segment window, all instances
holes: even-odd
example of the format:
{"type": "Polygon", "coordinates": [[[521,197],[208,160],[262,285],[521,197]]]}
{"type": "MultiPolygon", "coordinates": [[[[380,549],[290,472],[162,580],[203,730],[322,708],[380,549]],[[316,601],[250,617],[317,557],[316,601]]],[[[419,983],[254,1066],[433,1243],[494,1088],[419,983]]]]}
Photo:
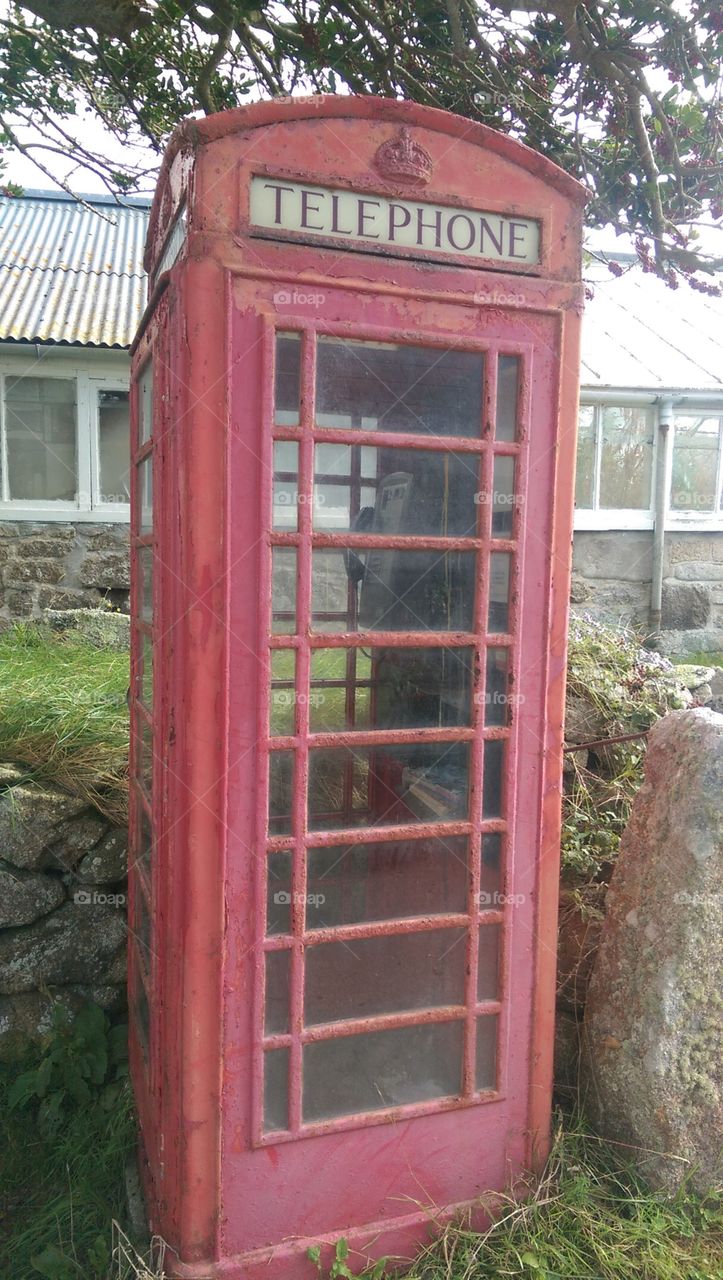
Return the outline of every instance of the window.
{"type": "Polygon", "coordinates": [[[589,511],[610,510],[649,513],[651,509],[653,484],[653,466],[655,431],[655,407],[651,405],[628,406],[599,404],[580,406],[576,488],[576,509],[589,511]]]}
{"type": "Polygon", "coordinates": [[[0,368],[0,514],[17,519],[129,519],[129,399],[127,379],[122,370],[104,377],[89,368],[65,372],[44,357],[29,366],[24,362],[6,360],[0,368]]]}
{"type": "Polygon", "coordinates": [[[59,378],[18,377],[5,379],[5,446],[8,498],[24,500],[74,500],[77,491],[76,392],[75,380],[59,378]]]}
{"type": "Polygon", "coordinates": [[[722,441],[723,416],[706,413],[676,415],[673,450],[670,504],[671,513],[678,512],[703,516],[720,514],[723,508],[722,441]]]}
{"type": "Polygon", "coordinates": [[[130,499],[129,490],[129,392],[124,390],[99,389],[97,393],[99,481],[98,491],[101,503],[128,503],[130,499]]]}
{"type": "MultiPolygon", "coordinates": [[[[652,529],[655,517],[656,436],[659,405],[600,403],[579,405],[575,498],[576,508],[575,529],[652,529]]],[[[723,516],[723,412],[704,407],[698,412],[675,412],[672,448],[672,460],[667,525],[673,528],[706,527],[723,516]]],[[[678,409],[686,410],[685,400],[679,401],[678,409]]]]}

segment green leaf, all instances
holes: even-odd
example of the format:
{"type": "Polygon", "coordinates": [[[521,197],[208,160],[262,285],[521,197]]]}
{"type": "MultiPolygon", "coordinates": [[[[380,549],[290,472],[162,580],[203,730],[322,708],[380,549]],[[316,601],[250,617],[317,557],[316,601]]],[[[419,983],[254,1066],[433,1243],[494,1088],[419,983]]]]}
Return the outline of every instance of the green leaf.
{"type": "Polygon", "coordinates": [[[31,1257],[31,1265],[34,1271],[48,1280],[74,1280],[79,1274],[77,1267],[60,1249],[53,1245],[49,1245],[39,1254],[31,1257]]]}

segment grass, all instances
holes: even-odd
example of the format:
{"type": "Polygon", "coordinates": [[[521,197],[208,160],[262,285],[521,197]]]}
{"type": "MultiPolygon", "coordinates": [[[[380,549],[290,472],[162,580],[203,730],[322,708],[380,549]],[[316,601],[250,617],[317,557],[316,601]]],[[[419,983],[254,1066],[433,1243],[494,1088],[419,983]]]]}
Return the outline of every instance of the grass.
{"type": "Polygon", "coordinates": [[[700,652],[682,656],[674,661],[682,664],[707,667],[723,667],[723,651],[714,651],[708,652],[702,651],[700,652]]]}
{"type": "Polygon", "coordinates": [[[0,1185],[4,1189],[0,1203],[0,1274],[8,1280],[37,1280],[44,1275],[51,1280],[105,1280],[110,1273],[112,1248],[111,1220],[123,1218],[125,1201],[124,1165],[133,1147],[135,1127],[129,1085],[112,1094],[113,1102],[107,1110],[99,1099],[69,1115],[54,1133],[42,1133],[34,1116],[8,1109],[8,1095],[12,1078],[7,1068],[0,1070],[0,1185]]]}
{"type": "Polygon", "coordinates": [[[503,1277],[519,1277],[523,1280],[719,1280],[723,1272],[723,1211],[719,1203],[705,1202],[685,1190],[672,1200],[652,1193],[632,1170],[622,1151],[593,1136],[578,1117],[564,1122],[558,1117],[556,1136],[546,1171],[526,1201],[497,1200],[497,1219],[486,1232],[473,1232],[460,1225],[451,1225],[422,1253],[405,1280],[499,1280],[503,1277]]]}
{"type": "Polygon", "coordinates": [[[26,765],[32,776],[55,784],[86,799],[113,821],[123,823],[127,813],[129,727],[126,694],[129,678],[129,655],[99,649],[78,638],[58,636],[34,624],[17,624],[0,635],[0,761],[26,765]]]}
{"type": "MultiPolygon", "coordinates": [[[[588,1134],[580,1120],[560,1119],[547,1172],[522,1203],[497,1199],[497,1219],[487,1232],[473,1232],[459,1224],[447,1227],[407,1272],[407,1280],[646,1280],[721,1280],[723,1276],[723,1217],[720,1207],[684,1192],[671,1201],[650,1191],[627,1164],[622,1151],[588,1134]]],[[[124,1218],[124,1167],[135,1138],[132,1107],[127,1085],[114,1092],[107,1106],[102,1091],[89,1105],[71,1112],[55,1132],[40,1131],[35,1113],[8,1111],[8,1073],[0,1071],[0,1184],[5,1190],[0,1206],[0,1277],[23,1280],[160,1280],[160,1270],[147,1270],[118,1226],[124,1218]]],[[[128,680],[128,655],[98,650],[74,636],[58,637],[38,627],[18,625],[0,636],[0,761],[13,761],[83,797],[119,822],[126,814],[128,721],[125,697],[128,680]]],[[[638,638],[585,620],[572,620],[569,673],[570,691],[589,702],[605,722],[604,736],[644,729],[682,700],[669,662],[640,650],[638,638]]],[[[599,773],[577,764],[565,805],[564,868],[581,882],[601,876],[613,860],[642,771],[644,741],[604,749],[599,773]]],[[[342,678],[342,660],[335,650],[318,657],[315,679],[342,678]]],[[[342,715],[343,692],[327,689],[322,713],[334,721],[342,715]]],[[[279,692],[293,675],[293,655],[284,654],[274,674],[279,692]]],[[[284,697],[275,706],[277,732],[288,731],[289,701],[284,697]]]]}

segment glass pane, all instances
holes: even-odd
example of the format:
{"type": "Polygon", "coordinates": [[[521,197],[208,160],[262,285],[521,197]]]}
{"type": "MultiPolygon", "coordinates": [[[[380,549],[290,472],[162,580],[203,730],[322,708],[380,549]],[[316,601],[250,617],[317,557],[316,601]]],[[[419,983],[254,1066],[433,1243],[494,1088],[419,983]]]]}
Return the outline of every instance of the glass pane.
{"type": "Polygon", "coordinates": [[[138,428],[139,444],[141,445],[150,439],[152,434],[153,402],[153,362],[149,360],[140,374],[138,385],[138,428]]]}
{"type": "Polygon", "coordinates": [[[5,377],[5,415],[8,477],[11,500],[54,500],[75,501],[78,488],[76,450],[76,384],[74,379],[23,377],[17,378],[5,377]]]}
{"type": "Polygon", "coordinates": [[[288,1129],[288,1089],[289,1067],[289,1050],[285,1048],[266,1051],[264,1057],[264,1129],[268,1132],[288,1129]]]}
{"type": "Polygon", "coordinates": [[[272,607],[273,615],[272,632],[277,633],[294,633],[296,629],[296,594],[297,574],[296,569],[297,557],[296,548],[274,547],[272,553],[272,607]]]}
{"type": "Polygon", "coordinates": [[[134,934],[144,965],[146,973],[150,973],[151,961],[151,918],[148,904],[142,887],[137,883],[135,888],[134,901],[134,934]]]}
{"type": "Polygon", "coordinates": [[[109,503],[128,503],[130,499],[129,477],[130,461],[129,393],[125,391],[99,390],[98,395],[98,435],[101,501],[109,503]]]}
{"type": "Polygon", "coordinates": [[[580,509],[591,509],[594,505],[596,437],[595,428],[595,408],[589,404],[579,406],[578,423],[577,458],[575,488],[575,505],[580,509]]]}
{"type": "Polygon", "coordinates": [[[139,531],[141,535],[151,533],[153,525],[153,455],[151,452],[138,466],[139,531]]]}
{"type": "Polygon", "coordinates": [[[482,417],[483,355],[478,353],[321,337],[318,344],[316,401],[318,426],[467,437],[480,437],[482,417]]]}
{"type": "Polygon", "coordinates": [[[478,1018],[476,1032],[476,1090],[490,1090],[496,1088],[496,1058],[498,1015],[489,1015],[478,1018]]]}
{"type": "Polygon", "coordinates": [[[499,996],[499,966],[500,926],[496,924],[480,925],[479,935],[478,983],[477,996],[478,1001],[497,1000],[499,996]]]}
{"type": "Polygon", "coordinates": [[[138,818],[137,822],[138,836],[136,856],[142,866],[149,872],[152,863],[153,853],[153,831],[147,813],[143,805],[139,800],[138,805],[138,818]]]}
{"type": "Polygon", "coordinates": [[[476,496],[479,490],[479,456],[428,451],[364,447],[366,475],[362,474],[362,446],[319,445],[315,449],[314,528],[322,530],[350,530],[356,532],[394,535],[443,536],[475,536],[477,520],[476,496]]]}
{"type": "Polygon", "coordinates": [[[308,849],[306,928],[311,929],[379,920],[467,912],[468,843],[465,836],[308,849]]]}
{"type": "Polygon", "coordinates": [[[137,752],[137,776],[141,782],[147,795],[150,797],[152,790],[153,762],[153,741],[152,728],[145,716],[139,709],[136,714],[137,738],[136,748],[137,752]]]}
{"type": "Polygon", "coordinates": [[[433,931],[376,937],[312,946],[306,950],[304,1022],[308,1026],[416,1009],[460,1005],[464,1003],[467,931],[463,929],[441,929],[433,931]]]}
{"type": "Polygon", "coordinates": [[[280,425],[299,425],[300,384],[300,366],[301,344],[299,334],[278,334],[276,340],[275,401],[275,422],[280,425]]]}
{"type": "Polygon", "coordinates": [[[484,752],[483,804],[483,818],[493,818],[502,816],[503,772],[505,749],[505,742],[501,740],[485,741],[484,752]]]}
{"type": "Polygon", "coordinates": [[[150,712],[153,707],[153,643],[151,638],[143,632],[141,640],[141,673],[140,698],[150,712]]]}
{"type": "Polygon", "coordinates": [[[423,648],[417,649],[372,648],[367,650],[337,648],[313,651],[311,665],[310,724],[313,732],[345,731],[355,729],[431,728],[469,725],[471,717],[471,688],[474,651],[470,649],[423,648]]]}
{"type": "Polygon", "coordinates": [[[267,952],[265,958],[265,1031],[266,1035],[287,1033],[289,1029],[289,1003],[291,950],[286,950],[267,952]]]}
{"type": "Polygon", "coordinates": [[[353,749],[346,747],[312,750],[309,759],[309,824],[311,830],[330,830],[358,826],[384,826],[406,823],[445,821],[466,818],[468,810],[468,745],[464,743],[424,743],[353,749]]]}
{"type": "Polygon", "coordinates": [[[140,578],[138,594],[141,620],[151,622],[153,618],[153,549],[149,546],[141,546],[136,549],[136,565],[140,578]]]}
{"type": "Polygon", "coordinates": [[[504,905],[501,899],[502,877],[502,835],[498,831],[482,835],[481,848],[480,888],[478,904],[480,910],[495,910],[504,905]]]}
{"type": "Polygon", "coordinates": [[[509,629],[509,600],[511,556],[510,552],[495,552],[490,555],[488,627],[492,633],[507,633],[509,629]]]}
{"type": "Polygon", "coordinates": [[[275,441],[273,448],[274,475],[273,480],[273,529],[283,531],[296,531],[298,527],[298,444],[290,441],[275,441]]]}
{"type": "Polygon", "coordinates": [[[455,1021],[394,1029],[310,1043],[303,1049],[303,1120],[308,1123],[334,1117],[410,1104],[458,1094],[461,1086],[463,1023],[455,1021]]]}
{"type": "Polygon", "coordinates": [[[513,531],[513,519],[515,504],[515,458],[508,456],[496,456],[494,460],[493,475],[492,537],[511,538],[513,531]]]}
{"type": "Polygon", "coordinates": [[[673,455],[671,495],[671,506],[672,510],[710,512],[716,510],[716,484],[721,423],[718,417],[691,416],[676,416],[673,455]]]}
{"type": "Polygon", "coordinates": [[[296,703],[295,684],[295,675],[296,655],[294,650],[273,650],[271,654],[271,703],[270,730],[271,736],[293,735],[295,727],[295,707],[296,703]]]}
{"type": "Polygon", "coordinates": [[[652,409],[643,407],[621,407],[605,406],[601,412],[601,441],[600,508],[648,510],[651,500],[653,437],[652,409]]]}
{"type": "Polygon", "coordinates": [[[317,549],[312,552],[312,625],[316,632],[354,632],[362,630],[467,631],[472,629],[476,558],[473,552],[382,550],[375,549],[317,549]]]}
{"type": "Polygon", "coordinates": [[[291,812],[294,770],[294,751],[273,751],[269,758],[269,835],[287,834],[291,833],[291,812]]]}
{"type": "Polygon", "coordinates": [[[150,1014],[147,997],[141,979],[137,978],[135,984],[135,991],[133,1001],[133,1009],[136,1027],[140,1043],[146,1057],[148,1058],[150,1038],[150,1014]]]}
{"type": "Polygon", "coordinates": [[[509,650],[505,648],[489,648],[487,652],[486,665],[485,704],[485,725],[490,726],[505,726],[509,721],[510,696],[508,690],[508,676],[509,650]]]}
{"type": "Polygon", "coordinates": [[[286,852],[274,852],[267,856],[267,906],[266,929],[267,935],[286,934],[291,931],[291,854],[286,852]]]}
{"type": "Polygon", "coordinates": [[[496,424],[495,436],[498,441],[511,442],[517,438],[517,415],[520,360],[518,356],[501,355],[498,360],[497,389],[496,424]]]}

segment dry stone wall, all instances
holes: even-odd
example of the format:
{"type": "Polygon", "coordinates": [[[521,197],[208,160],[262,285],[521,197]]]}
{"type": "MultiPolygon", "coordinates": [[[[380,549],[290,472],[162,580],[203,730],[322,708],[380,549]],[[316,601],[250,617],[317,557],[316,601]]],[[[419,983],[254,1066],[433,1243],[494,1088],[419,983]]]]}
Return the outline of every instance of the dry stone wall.
{"type": "Polygon", "coordinates": [[[16,522],[0,521],[0,621],[37,618],[50,609],[58,610],[95,607],[104,600],[121,609],[127,609],[129,581],[128,526],[123,523],[88,524],[16,522]]]}
{"type": "Polygon", "coordinates": [[[89,999],[112,1011],[123,1007],[125,995],[127,835],[80,799],[30,780],[20,767],[0,765],[0,1060],[14,1059],[50,1029],[53,1002],[59,1000],[71,1011],[89,999]]]}
{"type": "MultiPolygon", "coordinates": [[[[672,532],[666,534],[661,627],[659,647],[665,654],[680,655],[723,651],[723,532],[672,532]]],[[[590,614],[597,620],[615,625],[631,624],[645,631],[650,624],[653,534],[647,531],[576,531],[574,538],[572,605],[574,611],[590,614]]]]}

